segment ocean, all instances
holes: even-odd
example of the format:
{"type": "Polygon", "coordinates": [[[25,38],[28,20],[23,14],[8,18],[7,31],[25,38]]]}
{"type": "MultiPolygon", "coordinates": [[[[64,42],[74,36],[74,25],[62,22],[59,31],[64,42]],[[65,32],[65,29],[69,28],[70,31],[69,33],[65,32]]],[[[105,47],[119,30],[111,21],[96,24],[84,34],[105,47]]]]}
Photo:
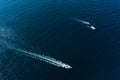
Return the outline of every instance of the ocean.
{"type": "Polygon", "coordinates": [[[120,24],[120,0],[0,0],[0,80],[120,80],[120,24]],[[71,69],[67,69],[55,66],[39,60],[28,56],[23,52],[16,51],[13,49],[14,47],[38,54],[52,57],[65,63],[71,66],[71,69]],[[87,25],[73,19],[83,20],[91,24],[90,25],[87,25]],[[95,26],[96,30],[91,29],[90,26],[91,25],[95,26]]]}

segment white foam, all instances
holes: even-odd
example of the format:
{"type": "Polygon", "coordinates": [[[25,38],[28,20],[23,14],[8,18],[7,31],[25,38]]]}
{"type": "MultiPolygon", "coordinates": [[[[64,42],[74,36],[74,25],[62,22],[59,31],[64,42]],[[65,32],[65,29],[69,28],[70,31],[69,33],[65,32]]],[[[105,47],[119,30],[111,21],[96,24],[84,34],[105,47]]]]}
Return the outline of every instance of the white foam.
{"type": "Polygon", "coordinates": [[[87,27],[93,30],[96,30],[96,28],[88,22],[80,19],[74,18],[72,18],[72,19],[82,23],[86,25],[87,25],[87,27]]]}
{"type": "Polygon", "coordinates": [[[71,18],[73,19],[84,24],[85,24],[89,25],[90,23],[86,21],[79,19],[75,18],[71,18]]]}
{"type": "Polygon", "coordinates": [[[14,50],[24,53],[26,54],[24,55],[27,55],[31,57],[45,62],[55,66],[60,67],[67,69],[73,68],[71,66],[60,61],[53,58],[47,56],[34,53],[20,49],[13,48],[15,49],[14,50]]]}
{"type": "Polygon", "coordinates": [[[30,56],[31,57],[35,59],[37,59],[41,61],[43,61],[50,64],[55,66],[60,67],[67,69],[73,68],[71,66],[60,61],[50,57],[38,54],[33,53],[22,49],[16,48],[13,44],[14,39],[17,39],[15,38],[14,37],[13,31],[9,30],[11,29],[4,28],[0,26],[0,52],[3,52],[3,49],[1,48],[6,48],[12,50],[13,50],[24,53],[24,55],[30,56]],[[13,41],[10,40],[12,39],[13,41]],[[10,41],[8,41],[9,39],[10,41]]]}

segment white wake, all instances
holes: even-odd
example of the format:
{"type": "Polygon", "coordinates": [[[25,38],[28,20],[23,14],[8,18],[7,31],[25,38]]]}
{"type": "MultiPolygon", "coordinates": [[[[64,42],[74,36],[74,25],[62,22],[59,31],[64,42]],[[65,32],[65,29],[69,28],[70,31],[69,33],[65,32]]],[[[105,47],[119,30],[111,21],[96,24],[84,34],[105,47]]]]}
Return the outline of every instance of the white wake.
{"type": "Polygon", "coordinates": [[[88,22],[81,19],[73,18],[72,19],[86,25],[87,27],[93,30],[96,30],[95,26],[92,25],[88,22]]]}
{"type": "Polygon", "coordinates": [[[6,49],[14,50],[20,52],[25,54],[23,55],[26,55],[32,58],[45,62],[55,66],[60,67],[67,69],[73,68],[71,66],[64,63],[60,61],[50,57],[38,54],[31,52],[18,48],[15,47],[13,43],[16,39],[15,37],[14,39],[14,35],[12,31],[6,28],[0,26],[0,52],[3,52],[3,48],[8,48],[6,49]]]}
{"type": "Polygon", "coordinates": [[[55,66],[60,67],[67,69],[73,68],[69,65],[64,63],[53,58],[47,56],[34,53],[24,50],[20,49],[14,48],[14,50],[24,53],[29,56],[35,59],[37,59],[45,62],[55,66]]]}

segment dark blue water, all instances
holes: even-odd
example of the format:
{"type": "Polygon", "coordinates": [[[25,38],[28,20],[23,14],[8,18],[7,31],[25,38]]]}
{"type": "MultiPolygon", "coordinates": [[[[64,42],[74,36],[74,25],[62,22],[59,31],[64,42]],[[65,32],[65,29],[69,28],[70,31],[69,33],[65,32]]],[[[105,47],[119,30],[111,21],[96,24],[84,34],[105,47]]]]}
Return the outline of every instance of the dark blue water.
{"type": "Polygon", "coordinates": [[[5,49],[0,48],[0,80],[120,80],[120,24],[120,0],[64,0],[0,0],[0,24],[1,26],[11,30],[11,32],[14,32],[14,35],[17,35],[14,40],[10,40],[10,44],[12,43],[16,46],[26,50],[36,52],[39,54],[44,54],[55,58],[71,65],[73,68],[69,70],[62,69],[40,61],[31,58],[21,54],[21,53],[10,50],[1,51],[5,49]],[[91,23],[95,23],[96,30],[92,30],[82,25],[78,22],[71,19],[72,18],[76,18],[83,19],[91,23]]]}

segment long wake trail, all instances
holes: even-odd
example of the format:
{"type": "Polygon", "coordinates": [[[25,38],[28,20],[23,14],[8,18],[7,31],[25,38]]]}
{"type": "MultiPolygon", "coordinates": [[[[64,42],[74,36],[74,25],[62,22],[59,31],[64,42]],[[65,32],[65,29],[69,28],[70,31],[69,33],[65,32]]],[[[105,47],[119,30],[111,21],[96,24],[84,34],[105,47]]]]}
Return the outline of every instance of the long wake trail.
{"type": "MultiPolygon", "coordinates": [[[[11,50],[18,51],[18,52],[23,53],[23,54],[35,59],[48,63],[55,66],[60,67],[67,69],[73,68],[69,65],[67,64],[66,64],[61,61],[55,59],[47,56],[38,54],[28,51],[24,50],[20,48],[15,47],[13,44],[14,40],[15,40],[13,32],[11,30],[0,26],[0,50],[2,48],[6,48],[11,50]]],[[[2,50],[3,52],[3,49],[2,50]]]]}
{"type": "Polygon", "coordinates": [[[70,65],[66,64],[61,61],[55,59],[47,56],[38,54],[24,50],[15,48],[12,48],[15,50],[19,52],[25,53],[25,55],[27,55],[35,59],[37,59],[41,61],[43,61],[50,64],[55,66],[60,67],[67,69],[71,69],[72,67],[70,65]]]}

